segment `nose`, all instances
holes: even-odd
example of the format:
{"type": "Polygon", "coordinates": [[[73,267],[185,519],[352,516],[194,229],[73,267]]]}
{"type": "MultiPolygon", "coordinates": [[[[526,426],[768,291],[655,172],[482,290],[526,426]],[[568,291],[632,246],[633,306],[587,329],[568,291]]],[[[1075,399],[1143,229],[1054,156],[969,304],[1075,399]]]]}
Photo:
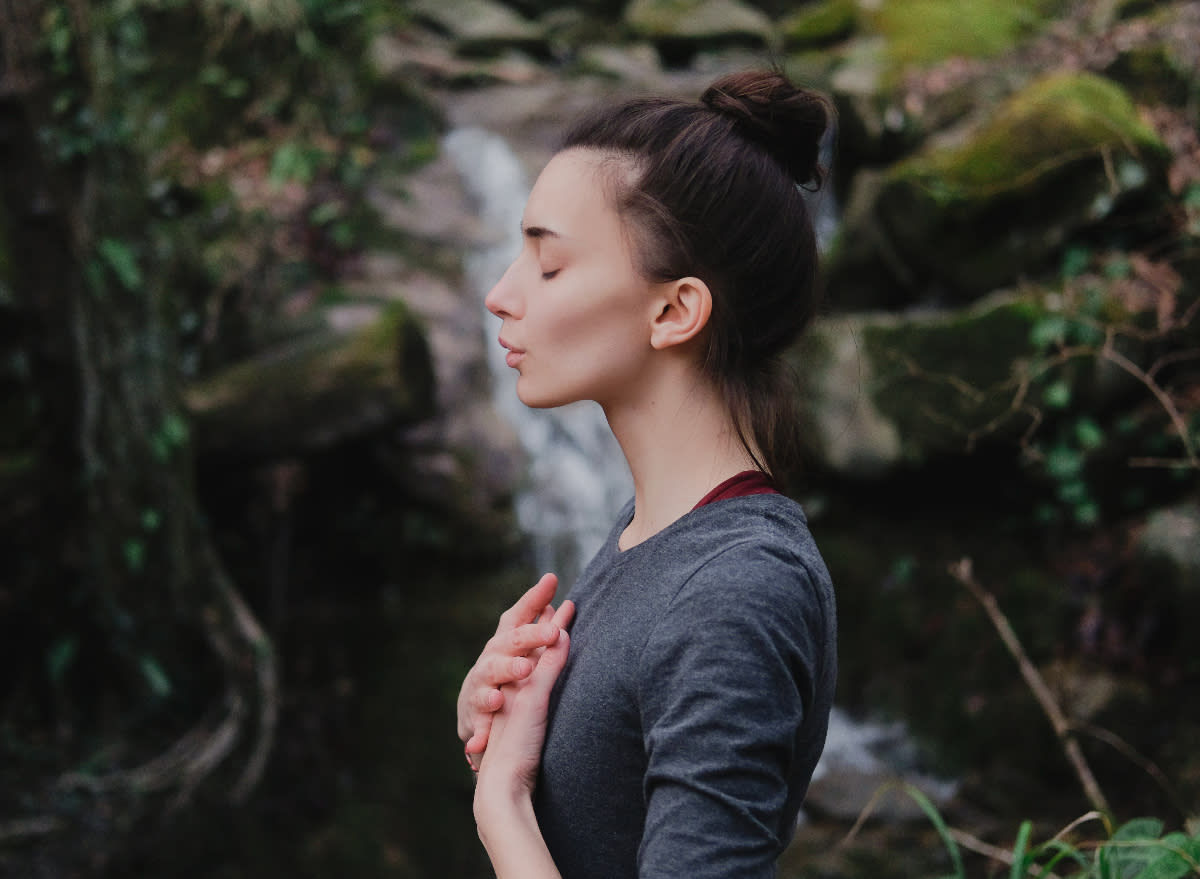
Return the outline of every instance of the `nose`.
{"type": "Polygon", "coordinates": [[[514,261],[492,288],[485,298],[485,305],[492,314],[502,318],[520,318],[521,300],[514,279],[516,261],[514,261]]]}

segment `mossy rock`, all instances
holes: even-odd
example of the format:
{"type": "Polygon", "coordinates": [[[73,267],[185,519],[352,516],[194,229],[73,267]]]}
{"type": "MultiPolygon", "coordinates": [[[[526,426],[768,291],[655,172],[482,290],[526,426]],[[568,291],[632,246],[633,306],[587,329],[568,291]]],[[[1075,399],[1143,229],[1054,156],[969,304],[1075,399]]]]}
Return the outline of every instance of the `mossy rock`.
{"type": "Polygon", "coordinates": [[[928,463],[940,456],[965,454],[980,444],[1008,443],[1029,427],[1030,417],[1014,405],[1019,383],[1013,367],[1035,354],[1030,332],[1046,310],[1040,296],[1033,293],[999,293],[964,309],[916,314],[860,313],[819,322],[796,353],[796,366],[805,378],[803,407],[810,457],[836,473],[859,478],[928,463]]]}
{"type": "Polygon", "coordinates": [[[863,24],[872,32],[882,35],[886,39],[889,72],[894,77],[907,68],[929,66],[951,57],[990,58],[1005,52],[1052,20],[1052,15],[1064,5],[1060,0],[974,0],[970,4],[957,0],[884,0],[876,9],[864,11],[863,24]]]}
{"type": "Polygon", "coordinates": [[[185,400],[196,425],[197,443],[203,451],[218,451],[241,457],[275,457],[319,449],[392,425],[415,422],[433,413],[434,380],[429,350],[423,332],[405,307],[395,303],[358,328],[344,331],[329,325],[195,383],[185,391],[185,400]]]}
{"type": "Polygon", "coordinates": [[[775,42],[775,32],[772,22],[763,12],[738,0],[633,0],[625,10],[624,21],[634,35],[660,43],[687,43],[706,48],[733,45],[767,46],[775,42]]]}
{"type": "Polygon", "coordinates": [[[823,0],[819,2],[805,5],[780,20],[778,27],[785,46],[791,48],[802,48],[824,46],[846,39],[854,32],[857,21],[857,4],[852,0],[823,0]]]}
{"type": "Polygon", "coordinates": [[[956,146],[926,149],[888,168],[880,185],[859,195],[868,202],[849,205],[842,233],[844,237],[871,241],[866,254],[843,253],[831,262],[831,277],[858,278],[848,256],[889,265],[888,275],[874,279],[874,286],[906,289],[913,302],[929,297],[963,302],[1046,271],[1065,243],[1080,230],[1109,222],[1137,198],[1150,222],[1159,222],[1158,201],[1168,196],[1165,178],[1168,152],[1155,133],[1142,122],[1130,97],[1116,84],[1096,75],[1067,73],[1041,78],[1010,98],[982,125],[956,146]]]}

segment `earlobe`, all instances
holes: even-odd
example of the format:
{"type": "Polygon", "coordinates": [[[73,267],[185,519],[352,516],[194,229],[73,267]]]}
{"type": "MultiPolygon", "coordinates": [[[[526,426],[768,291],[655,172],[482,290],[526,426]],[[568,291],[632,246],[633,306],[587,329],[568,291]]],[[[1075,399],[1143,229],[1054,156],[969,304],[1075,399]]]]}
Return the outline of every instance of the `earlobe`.
{"type": "Polygon", "coordinates": [[[710,289],[704,281],[694,277],[687,277],[661,285],[660,295],[656,299],[657,312],[652,320],[651,341],[652,347],[660,350],[685,343],[699,335],[707,325],[712,312],[712,297],[710,289]]]}

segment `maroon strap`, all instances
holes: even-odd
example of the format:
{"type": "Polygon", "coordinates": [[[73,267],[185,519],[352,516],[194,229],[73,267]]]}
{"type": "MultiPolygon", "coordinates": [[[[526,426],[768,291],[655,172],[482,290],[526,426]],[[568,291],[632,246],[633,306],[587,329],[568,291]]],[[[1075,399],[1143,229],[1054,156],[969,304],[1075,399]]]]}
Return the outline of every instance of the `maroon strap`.
{"type": "Polygon", "coordinates": [[[757,469],[751,469],[739,473],[724,481],[714,488],[699,501],[693,509],[697,509],[713,502],[731,498],[753,495],[779,493],[768,475],[757,469]]]}

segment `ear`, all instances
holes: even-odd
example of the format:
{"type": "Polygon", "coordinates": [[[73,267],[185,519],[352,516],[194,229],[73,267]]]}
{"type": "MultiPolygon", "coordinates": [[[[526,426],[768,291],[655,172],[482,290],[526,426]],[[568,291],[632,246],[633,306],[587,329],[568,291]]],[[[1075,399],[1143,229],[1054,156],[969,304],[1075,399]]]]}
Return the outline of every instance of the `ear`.
{"type": "Polygon", "coordinates": [[[660,285],[655,298],[656,312],[652,318],[650,346],[659,350],[682,344],[698,336],[708,324],[712,309],[712,294],[707,284],[696,277],[686,277],[660,285]]]}

